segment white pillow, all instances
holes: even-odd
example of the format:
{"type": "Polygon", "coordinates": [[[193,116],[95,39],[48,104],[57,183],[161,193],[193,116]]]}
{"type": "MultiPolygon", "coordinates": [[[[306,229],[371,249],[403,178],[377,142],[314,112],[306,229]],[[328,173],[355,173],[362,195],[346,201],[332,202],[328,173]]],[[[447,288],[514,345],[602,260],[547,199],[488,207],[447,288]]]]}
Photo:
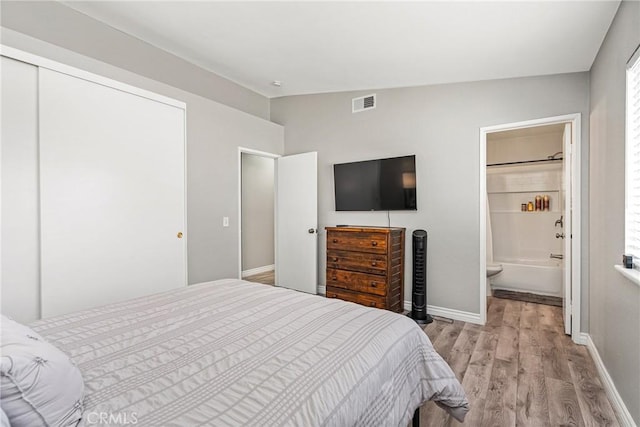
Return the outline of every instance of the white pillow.
{"type": "Polygon", "coordinates": [[[12,427],[65,426],[76,426],[82,416],[84,389],[83,380],[80,371],[70,358],[31,329],[2,315],[0,326],[1,344],[0,383],[0,406],[7,416],[12,427]]]}

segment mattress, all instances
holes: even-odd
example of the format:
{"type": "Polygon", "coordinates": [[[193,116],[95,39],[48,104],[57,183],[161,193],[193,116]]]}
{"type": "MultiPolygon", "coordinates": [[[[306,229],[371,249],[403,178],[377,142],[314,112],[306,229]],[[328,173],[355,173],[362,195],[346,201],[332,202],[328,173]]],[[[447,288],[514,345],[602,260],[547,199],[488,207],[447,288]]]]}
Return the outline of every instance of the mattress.
{"type": "Polygon", "coordinates": [[[233,279],[205,283],[36,322],[31,327],[69,355],[82,372],[86,391],[83,421],[86,425],[191,426],[353,426],[406,426],[417,408],[427,400],[433,400],[460,420],[469,408],[464,392],[449,366],[435,351],[425,333],[411,320],[399,314],[281,288],[233,279]]]}

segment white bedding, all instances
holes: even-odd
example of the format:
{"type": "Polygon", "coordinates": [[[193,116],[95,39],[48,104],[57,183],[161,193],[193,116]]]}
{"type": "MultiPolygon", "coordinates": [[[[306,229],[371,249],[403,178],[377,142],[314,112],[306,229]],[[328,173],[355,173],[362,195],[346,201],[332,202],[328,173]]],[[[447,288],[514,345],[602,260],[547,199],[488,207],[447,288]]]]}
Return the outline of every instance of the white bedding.
{"type": "Polygon", "coordinates": [[[270,286],[230,279],[211,282],[36,322],[33,328],[72,357],[83,373],[86,391],[84,420],[86,424],[114,425],[133,424],[140,426],[257,426],[289,425],[294,426],[406,426],[418,406],[431,399],[446,408],[453,408],[453,415],[461,419],[469,408],[464,393],[450,368],[434,350],[425,333],[411,320],[395,313],[270,286]]]}

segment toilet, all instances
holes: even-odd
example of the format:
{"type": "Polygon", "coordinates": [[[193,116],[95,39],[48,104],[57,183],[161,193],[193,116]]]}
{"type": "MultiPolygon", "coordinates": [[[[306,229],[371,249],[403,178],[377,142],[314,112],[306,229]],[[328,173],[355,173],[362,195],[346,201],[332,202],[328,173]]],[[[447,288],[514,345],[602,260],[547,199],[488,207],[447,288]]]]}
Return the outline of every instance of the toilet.
{"type": "Polygon", "coordinates": [[[487,260],[486,273],[487,271],[487,278],[489,278],[496,275],[501,272],[502,272],[503,268],[501,264],[489,263],[489,260],[487,260]]]}

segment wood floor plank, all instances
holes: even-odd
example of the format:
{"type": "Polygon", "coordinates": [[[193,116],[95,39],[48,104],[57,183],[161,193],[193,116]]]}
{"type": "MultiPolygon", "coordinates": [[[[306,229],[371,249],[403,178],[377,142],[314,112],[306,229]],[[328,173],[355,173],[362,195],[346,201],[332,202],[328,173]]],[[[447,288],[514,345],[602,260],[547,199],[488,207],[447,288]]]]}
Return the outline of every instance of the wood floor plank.
{"type": "Polygon", "coordinates": [[[545,375],[547,377],[558,379],[568,382],[572,382],[572,378],[569,369],[567,357],[562,348],[542,348],[542,359],[545,375]]]}
{"type": "Polygon", "coordinates": [[[527,328],[521,328],[519,332],[519,351],[521,352],[538,355],[541,355],[541,351],[539,343],[539,332],[537,329],[527,328]]]}
{"type": "Polygon", "coordinates": [[[510,326],[516,328],[518,328],[520,324],[520,318],[523,302],[511,300],[507,300],[503,317],[503,325],[510,326]]]}
{"type": "Polygon", "coordinates": [[[565,343],[563,337],[564,334],[557,331],[553,329],[545,329],[543,328],[538,331],[538,342],[539,346],[543,349],[549,349],[554,348],[559,349],[564,352],[565,343]]]}
{"type": "Polygon", "coordinates": [[[477,400],[485,398],[489,383],[495,357],[495,351],[483,350],[477,350],[471,355],[468,366],[462,384],[469,400],[474,402],[477,400]]]}
{"type": "Polygon", "coordinates": [[[524,353],[519,353],[519,359],[517,385],[516,426],[526,426],[537,427],[550,425],[546,386],[545,382],[541,356],[524,353]]]}
{"type": "Polygon", "coordinates": [[[556,318],[556,324],[559,325],[563,325],[564,319],[564,308],[562,307],[551,307],[553,313],[555,318],[556,318]]]}
{"type": "Polygon", "coordinates": [[[446,360],[450,366],[460,383],[462,383],[469,364],[472,353],[461,351],[456,350],[452,350],[446,360]]]}
{"type": "Polygon", "coordinates": [[[454,322],[444,327],[436,339],[432,343],[434,347],[439,354],[448,354],[458,338],[464,326],[464,322],[454,321],[454,322]]]}
{"type": "Polygon", "coordinates": [[[556,331],[560,325],[558,324],[555,312],[558,307],[555,307],[547,305],[541,305],[537,307],[539,315],[538,318],[538,322],[540,329],[548,329],[556,331]]]}
{"type": "Polygon", "coordinates": [[[588,369],[573,362],[568,363],[572,379],[575,386],[577,397],[586,426],[600,427],[611,426],[619,426],[617,419],[611,405],[601,384],[597,377],[590,374],[588,369]]]}
{"type": "Polygon", "coordinates": [[[496,354],[496,358],[507,361],[517,362],[519,350],[519,332],[517,328],[511,326],[503,325],[502,327],[497,346],[496,354]]]}
{"type": "Polygon", "coordinates": [[[514,426],[516,422],[516,412],[518,373],[518,359],[511,361],[506,361],[498,359],[494,361],[484,409],[482,425],[487,426],[514,426]]]}
{"type": "Polygon", "coordinates": [[[274,285],[275,281],[275,272],[272,270],[267,272],[261,273],[255,275],[244,277],[243,280],[270,285],[274,285]]]}
{"type": "Polygon", "coordinates": [[[482,330],[479,335],[474,352],[479,351],[486,351],[495,352],[498,343],[499,335],[493,332],[494,331],[490,331],[482,330]]]}
{"type": "Polygon", "coordinates": [[[434,342],[445,327],[449,325],[449,323],[441,321],[434,321],[429,324],[423,327],[423,329],[426,333],[432,343],[434,342]]]}
{"type": "Polygon", "coordinates": [[[471,407],[467,417],[470,420],[465,420],[465,424],[474,425],[480,425],[483,417],[486,396],[490,381],[498,338],[495,334],[483,331],[481,332],[475,349],[470,358],[462,383],[471,407]]]}
{"type": "Polygon", "coordinates": [[[471,354],[474,350],[482,330],[482,326],[467,323],[460,332],[458,337],[451,350],[453,351],[464,352],[471,354]]]}
{"type": "MultiPolygon", "coordinates": [[[[454,420],[451,424],[458,426],[481,426],[482,424],[484,414],[485,398],[478,398],[471,403],[470,410],[465,418],[464,423],[461,424],[454,420]]],[[[426,426],[430,426],[427,423],[426,426]]]]}
{"type": "Polygon", "coordinates": [[[522,304],[522,308],[520,318],[520,327],[522,328],[537,329],[539,324],[539,317],[538,308],[542,305],[527,302],[522,304]]]}
{"type": "Polygon", "coordinates": [[[592,377],[599,377],[598,371],[586,346],[577,345],[571,341],[570,337],[566,337],[564,344],[564,350],[567,356],[568,361],[578,364],[582,369],[587,370],[592,377]]]}
{"type": "Polygon", "coordinates": [[[555,426],[584,426],[584,422],[574,385],[571,383],[553,378],[545,377],[545,382],[547,391],[550,423],[555,426]]]}
{"type": "Polygon", "coordinates": [[[466,324],[461,331],[448,356],[443,356],[449,364],[460,382],[462,382],[469,363],[470,358],[479,340],[482,327],[478,326],[478,325],[466,324]]]}
{"type": "Polygon", "coordinates": [[[487,314],[487,318],[485,326],[484,325],[485,330],[497,330],[502,326],[505,309],[507,304],[507,300],[492,298],[490,308],[487,314]]]}
{"type": "Polygon", "coordinates": [[[420,426],[437,427],[445,427],[448,423],[450,417],[446,411],[439,407],[433,402],[429,402],[422,406],[420,413],[420,426]]]}

